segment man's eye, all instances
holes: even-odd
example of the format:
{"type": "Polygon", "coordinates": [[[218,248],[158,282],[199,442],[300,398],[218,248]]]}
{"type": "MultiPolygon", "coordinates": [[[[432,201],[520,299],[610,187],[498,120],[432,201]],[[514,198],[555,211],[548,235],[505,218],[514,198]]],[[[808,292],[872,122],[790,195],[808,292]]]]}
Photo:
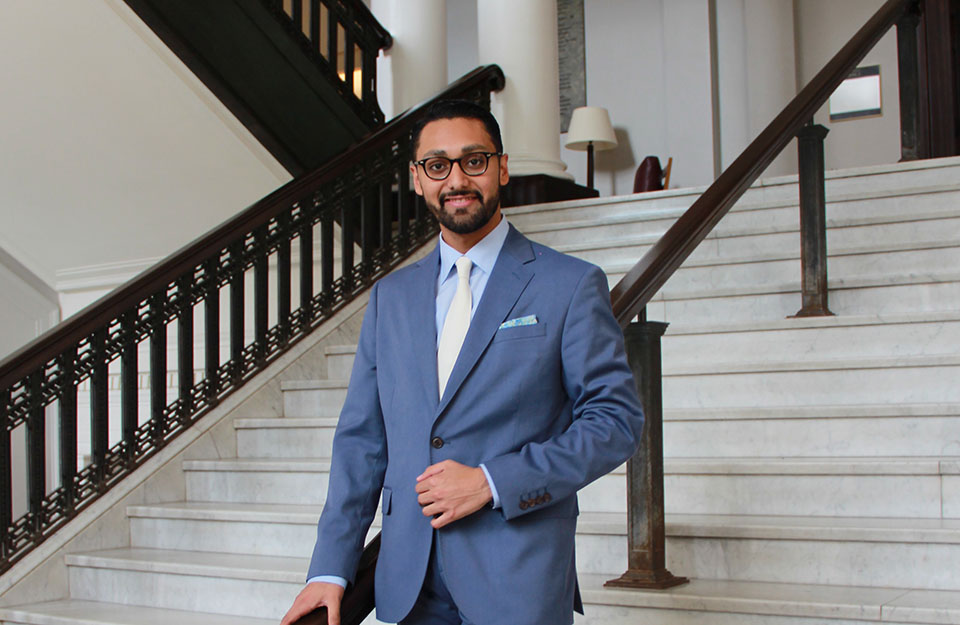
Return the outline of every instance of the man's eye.
{"type": "Polygon", "coordinates": [[[432,171],[439,172],[444,171],[448,166],[446,162],[442,161],[430,161],[426,163],[426,167],[432,171]]]}
{"type": "Polygon", "coordinates": [[[480,155],[472,155],[467,158],[466,163],[468,167],[474,168],[478,168],[482,166],[483,161],[483,157],[480,155]]]}

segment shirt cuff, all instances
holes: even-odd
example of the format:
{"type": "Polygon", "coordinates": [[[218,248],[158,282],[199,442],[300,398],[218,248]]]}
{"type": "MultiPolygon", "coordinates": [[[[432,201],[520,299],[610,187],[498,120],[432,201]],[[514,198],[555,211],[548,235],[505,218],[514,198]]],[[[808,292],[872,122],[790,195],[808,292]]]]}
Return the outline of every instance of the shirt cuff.
{"type": "Polygon", "coordinates": [[[500,509],[500,500],[498,492],[490,474],[485,465],[481,463],[479,466],[483,471],[491,491],[493,501],[492,502],[492,509],[500,509]]]}
{"type": "Polygon", "coordinates": [[[333,575],[322,575],[320,576],[316,576],[308,579],[306,583],[320,582],[336,584],[346,589],[347,584],[347,580],[341,577],[333,575]]]}

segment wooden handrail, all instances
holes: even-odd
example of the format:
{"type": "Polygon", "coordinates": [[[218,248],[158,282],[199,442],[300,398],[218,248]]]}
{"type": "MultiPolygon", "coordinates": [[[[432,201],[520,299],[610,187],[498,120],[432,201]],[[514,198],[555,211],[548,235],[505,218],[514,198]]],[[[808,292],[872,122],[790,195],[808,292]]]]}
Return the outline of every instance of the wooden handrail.
{"type": "MultiPolygon", "coordinates": [[[[252,205],[210,232],[206,233],[122,286],[109,293],[26,345],[0,361],[0,388],[5,388],[51,359],[68,347],[174,280],[188,270],[223,248],[225,242],[233,241],[266,224],[307,192],[365,161],[368,156],[410,130],[409,120],[417,115],[431,99],[411,108],[353,146],[340,157],[289,183],[252,205]]],[[[495,91],[503,88],[504,74],[497,65],[476,68],[451,85],[437,97],[453,97],[474,88],[491,85],[495,91]]]]}
{"type": "Polygon", "coordinates": [[[779,154],[856,66],[896,22],[909,12],[918,10],[919,0],[888,0],[810,82],[757,137],[610,291],[614,313],[623,328],[639,315],[645,306],[721,219],[779,154]]]}

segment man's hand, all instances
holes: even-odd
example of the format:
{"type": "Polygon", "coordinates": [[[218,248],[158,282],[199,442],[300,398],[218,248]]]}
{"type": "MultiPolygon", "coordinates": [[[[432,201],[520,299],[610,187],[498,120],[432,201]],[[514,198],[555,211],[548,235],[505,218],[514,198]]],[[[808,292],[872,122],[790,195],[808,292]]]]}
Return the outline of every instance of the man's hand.
{"type": "Polygon", "coordinates": [[[492,495],[483,470],[478,467],[469,467],[451,460],[446,460],[430,466],[417,478],[416,490],[423,514],[432,517],[431,525],[435,530],[475,512],[492,500],[492,495]]]}
{"type": "Polygon", "coordinates": [[[345,589],[335,583],[314,582],[309,584],[299,593],[291,607],[281,621],[281,625],[290,625],[305,615],[322,606],[327,606],[328,625],[340,625],[340,605],[345,589]]]}

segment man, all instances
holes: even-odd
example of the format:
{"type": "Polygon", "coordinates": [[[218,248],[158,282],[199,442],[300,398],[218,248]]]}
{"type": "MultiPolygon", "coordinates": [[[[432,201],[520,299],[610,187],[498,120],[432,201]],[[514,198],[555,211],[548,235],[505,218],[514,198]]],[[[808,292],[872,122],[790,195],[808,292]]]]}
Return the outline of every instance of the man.
{"type": "Polygon", "coordinates": [[[381,500],[383,518],[382,541],[375,579],[377,618],[406,625],[461,624],[569,625],[580,606],[574,556],[578,489],[624,462],[635,450],[643,419],[623,350],[622,335],[612,315],[606,278],[597,267],[529,241],[507,223],[500,211],[499,190],[510,179],[497,122],[487,111],[469,102],[449,101],[433,105],[414,132],[414,186],[441,225],[439,246],[423,260],[383,278],[373,287],[364,320],[347,396],[334,439],[329,486],[306,586],[282,622],[286,625],[319,606],[327,606],[330,623],[338,624],[343,587],[355,574],[366,533],[381,500]]]}

